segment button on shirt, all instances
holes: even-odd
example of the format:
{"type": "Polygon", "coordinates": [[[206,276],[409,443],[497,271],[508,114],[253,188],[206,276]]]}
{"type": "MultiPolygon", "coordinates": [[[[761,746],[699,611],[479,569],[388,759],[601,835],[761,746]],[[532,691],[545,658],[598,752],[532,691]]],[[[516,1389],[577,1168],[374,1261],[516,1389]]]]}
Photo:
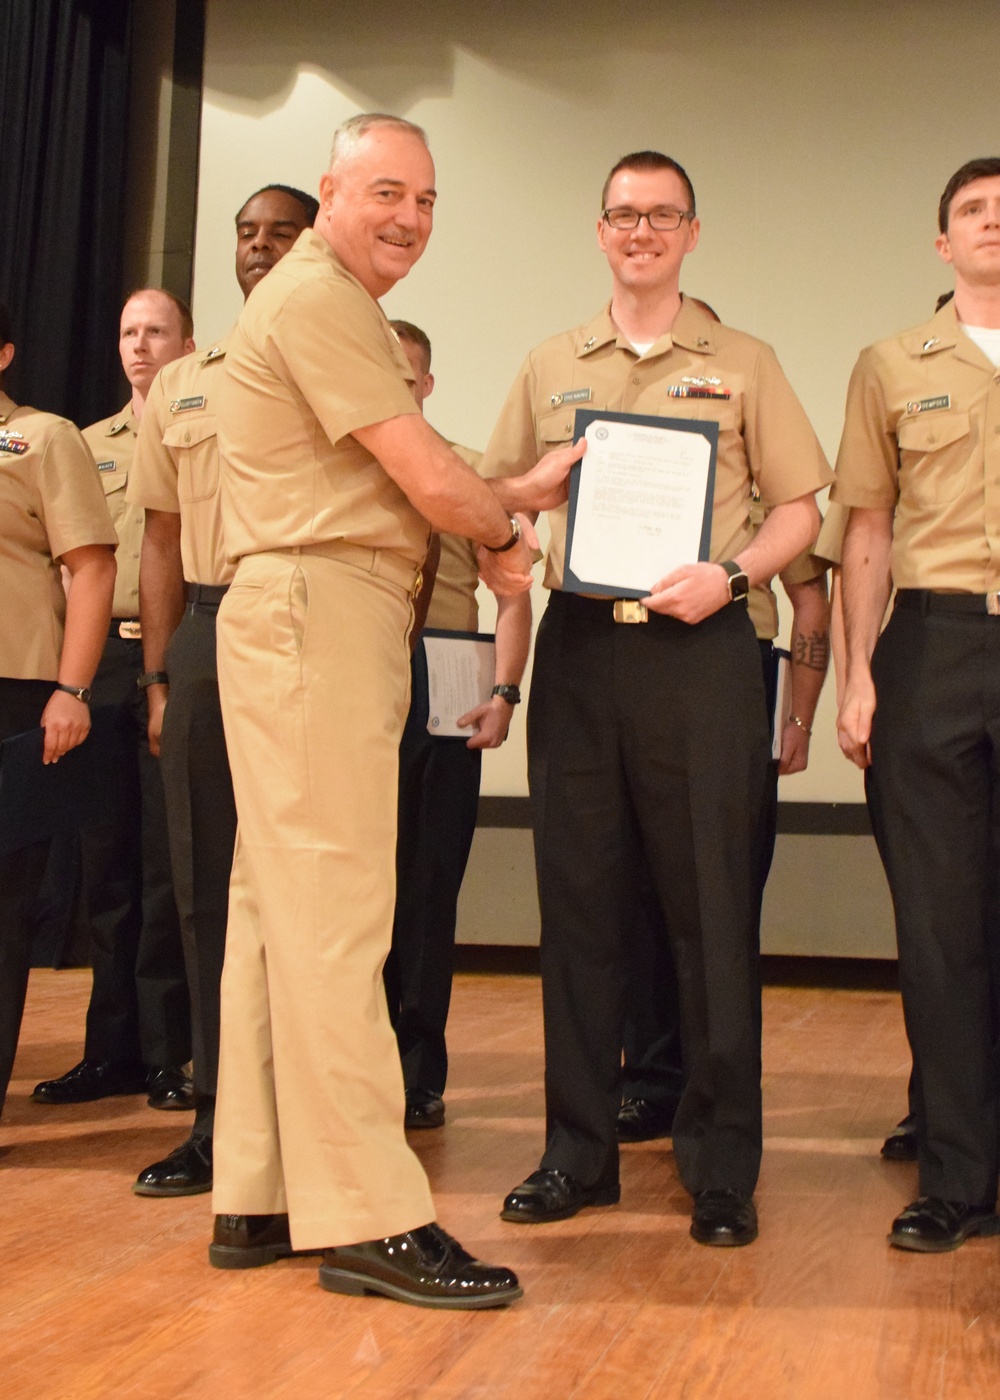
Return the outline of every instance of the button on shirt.
{"type": "MultiPolygon", "coordinates": [[[[641,359],[613,323],[608,307],[589,323],[548,340],[529,355],[514,383],[484,457],[482,472],[485,477],[508,477],[527,471],[546,450],[572,440],[576,407],[717,422],[720,428],[709,557],[715,562],[735,557],[753,538],[751,487],[755,482],[765,510],[817,491],[833,478],[813,429],[769,346],[750,336],[718,324],[685,299],[671,332],[659,339],[641,359]],[[684,390],[686,379],[720,381],[710,387],[719,397],[674,397],[667,389],[684,390]]],[[[544,581],[549,588],[561,588],[564,567],[567,506],[549,513],[551,539],[544,581]]]]}
{"type": "Polygon", "coordinates": [[[96,461],[101,483],[118,539],[116,558],[117,570],[112,615],[117,618],[137,618],[139,605],[138,582],[144,515],[142,508],[128,502],[125,493],[134,456],[138,427],[129,404],[117,415],[100,421],[84,429],[82,434],[96,461]]]}
{"type": "Polygon", "coordinates": [[[3,601],[0,628],[0,676],[15,679],[56,680],[63,639],[66,600],[58,561],[68,550],[91,545],[117,545],[117,539],[92,455],[77,428],[68,420],[27,407],[20,407],[0,391],[0,597],[3,601]]]}
{"type": "Polygon", "coordinates": [[[895,587],[979,593],[1000,589],[1000,372],[962,331],[952,301],[925,324],[863,350],[852,375],[832,499],[844,506],[894,510],[891,567],[895,587]]]}
{"type": "Polygon", "coordinates": [[[180,514],[183,576],[188,583],[223,585],[230,583],[235,569],[225,555],[221,512],[220,471],[216,416],[229,336],[207,348],[164,365],[154,380],[146,400],[126,500],[144,508],[180,514]]]}

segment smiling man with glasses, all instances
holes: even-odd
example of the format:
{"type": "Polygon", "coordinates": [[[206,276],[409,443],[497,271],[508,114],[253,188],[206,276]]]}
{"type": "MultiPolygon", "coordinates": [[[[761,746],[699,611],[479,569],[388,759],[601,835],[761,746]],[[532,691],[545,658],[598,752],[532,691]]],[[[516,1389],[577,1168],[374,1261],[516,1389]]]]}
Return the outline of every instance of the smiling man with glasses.
{"type": "Polygon", "coordinates": [[[639,889],[640,855],[651,869],[678,972],[686,1087],[672,1130],[680,1180],[695,1198],[691,1235],[707,1245],[748,1245],[758,1234],[753,1197],[761,1156],[760,1001],[755,875],[769,759],[768,723],[758,647],[746,605],[747,590],[770,579],[813,541],[820,522],[813,495],[832,477],[815,436],[770,347],[715,322],[678,289],[682,262],[697,246],[700,228],[691,181],[676,160],[646,150],[619,160],[604,187],[596,236],[612,272],[612,301],[594,319],[534,349],[517,377],[481,466],[485,476],[512,477],[528,471],[544,448],[572,440],[575,408],[714,421],[720,427],[709,561],[687,563],[653,580],[641,605],[562,591],[567,507],[549,511],[551,538],[545,581],[552,595],[539,629],[528,718],[529,771],[542,923],[541,946],[546,1054],[547,1141],[540,1168],[506,1197],[502,1218],[527,1224],[556,1220],[619,1200],[616,1121],[620,1100],[624,976],[639,889]],[[750,504],[755,483],[769,515],[755,535],[750,504]]]}

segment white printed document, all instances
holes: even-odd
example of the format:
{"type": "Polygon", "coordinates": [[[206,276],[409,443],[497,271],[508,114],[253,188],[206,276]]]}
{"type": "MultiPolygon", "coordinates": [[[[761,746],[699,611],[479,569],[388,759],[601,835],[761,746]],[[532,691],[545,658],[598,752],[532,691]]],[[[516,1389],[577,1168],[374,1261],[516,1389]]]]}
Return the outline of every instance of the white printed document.
{"type": "Polygon", "coordinates": [[[495,681],[495,637],[491,634],[449,632],[425,628],[421,635],[427,660],[429,705],[427,728],[430,734],[440,737],[470,737],[475,727],[458,728],[457,719],[479,705],[489,701],[495,681]]]}

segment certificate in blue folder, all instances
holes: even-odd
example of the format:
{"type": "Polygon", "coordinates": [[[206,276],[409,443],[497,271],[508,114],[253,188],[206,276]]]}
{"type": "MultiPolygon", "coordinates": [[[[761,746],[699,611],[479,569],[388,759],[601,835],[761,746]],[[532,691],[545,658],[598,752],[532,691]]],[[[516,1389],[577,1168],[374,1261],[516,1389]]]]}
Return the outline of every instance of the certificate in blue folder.
{"type": "Polygon", "coordinates": [[[643,598],[657,581],[679,565],[709,559],[719,425],[715,421],[660,417],[577,409],[574,438],[587,437],[587,452],[570,473],[564,590],[622,598],[643,598]]]}

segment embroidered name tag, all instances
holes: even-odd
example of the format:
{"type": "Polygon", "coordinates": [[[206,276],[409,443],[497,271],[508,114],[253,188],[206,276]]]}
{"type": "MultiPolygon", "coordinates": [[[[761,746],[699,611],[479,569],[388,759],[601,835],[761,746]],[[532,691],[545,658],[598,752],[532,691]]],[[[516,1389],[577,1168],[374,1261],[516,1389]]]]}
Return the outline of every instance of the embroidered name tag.
{"type": "Polygon", "coordinates": [[[172,401],[170,405],[170,412],[175,413],[204,408],[206,400],[204,395],[199,395],[172,401]]]}
{"type": "Polygon", "coordinates": [[[951,405],[950,393],[917,400],[909,401],[906,406],[907,414],[918,414],[930,411],[950,409],[951,405]]]}
{"type": "Polygon", "coordinates": [[[24,440],[20,433],[0,429],[0,451],[16,455],[22,455],[27,452],[30,444],[24,440]]]}
{"type": "Polygon", "coordinates": [[[97,463],[98,471],[102,473],[116,471],[117,461],[113,459],[97,463]]]}
{"type": "Polygon", "coordinates": [[[592,388],[583,388],[550,395],[550,403],[552,407],[590,401],[592,394],[592,388]]]}

